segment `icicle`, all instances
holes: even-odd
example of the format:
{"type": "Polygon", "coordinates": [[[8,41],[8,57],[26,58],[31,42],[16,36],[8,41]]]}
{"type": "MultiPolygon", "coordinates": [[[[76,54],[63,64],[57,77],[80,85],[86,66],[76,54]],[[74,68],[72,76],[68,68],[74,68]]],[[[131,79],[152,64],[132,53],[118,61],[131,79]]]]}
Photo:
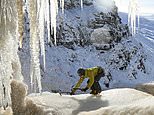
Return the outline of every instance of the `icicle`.
{"type": "MultiPolygon", "coordinates": [[[[11,91],[10,82],[11,78],[12,78],[23,81],[22,80],[21,70],[16,70],[21,72],[15,72],[14,71],[12,65],[13,61],[17,60],[17,58],[19,59],[17,54],[18,46],[16,32],[17,34],[17,5],[17,1],[15,0],[9,0],[11,1],[5,0],[1,0],[0,3],[0,15],[1,13],[0,22],[0,106],[3,106],[4,108],[9,105],[11,104],[11,100],[10,95],[11,91]],[[18,76],[13,76],[13,74],[15,74],[18,76]],[[21,73],[20,74],[20,75],[17,74],[21,73]]],[[[18,67],[19,61],[18,64],[16,63],[18,67]]]]}
{"type": "Polygon", "coordinates": [[[56,37],[56,18],[58,11],[58,4],[57,0],[50,0],[51,9],[50,13],[51,11],[51,30],[53,27],[54,37],[54,44],[56,45],[57,44],[56,37]]]}
{"type": "Polygon", "coordinates": [[[10,82],[10,77],[6,77],[8,76],[12,73],[8,71],[12,71],[11,70],[9,67],[9,66],[11,62],[8,57],[9,57],[9,53],[7,53],[4,51],[2,52],[1,50],[1,54],[0,59],[1,57],[0,64],[0,74],[1,72],[0,79],[0,88],[1,86],[0,91],[0,98],[1,96],[0,106],[3,106],[4,109],[9,105],[11,104],[10,91],[11,93],[10,82]],[[5,57],[4,55],[5,52],[5,57]]]}
{"type": "Polygon", "coordinates": [[[60,5],[61,3],[60,7],[62,8],[62,14],[64,14],[64,0],[60,0],[60,5]]]}
{"type": "Polygon", "coordinates": [[[62,12],[64,15],[64,5],[65,1],[63,0],[62,1],[62,12]]]}
{"type": "Polygon", "coordinates": [[[37,4],[38,10],[37,14],[38,20],[38,24],[39,22],[38,26],[38,30],[40,43],[41,49],[41,56],[43,57],[43,61],[44,69],[45,71],[45,49],[44,40],[44,36],[45,28],[44,30],[45,26],[45,11],[46,13],[45,6],[46,8],[45,4],[46,6],[45,2],[47,1],[43,0],[38,1],[40,0],[36,1],[39,2],[37,4]]]}
{"type": "Polygon", "coordinates": [[[39,23],[39,21],[37,19],[37,9],[38,7],[36,6],[40,4],[36,4],[40,1],[37,2],[37,0],[29,0],[29,7],[30,23],[30,40],[31,56],[31,90],[35,92],[39,91],[41,93],[42,88],[41,83],[41,78],[40,67],[39,52],[40,50],[39,45],[38,32],[40,31],[37,31],[39,23]]]}
{"type": "Polygon", "coordinates": [[[51,43],[50,34],[50,0],[45,0],[45,19],[47,26],[47,33],[48,43],[51,43]]]}
{"type": "Polygon", "coordinates": [[[23,1],[21,0],[17,0],[17,4],[18,18],[18,26],[19,40],[19,48],[22,48],[23,34],[23,30],[24,32],[23,27],[23,22],[24,18],[23,13],[23,1]]]}
{"type": "Polygon", "coordinates": [[[81,8],[82,11],[83,9],[83,0],[80,0],[81,8]]]}
{"type": "Polygon", "coordinates": [[[138,8],[138,4],[137,0],[130,0],[128,10],[128,25],[131,27],[132,35],[136,34],[136,18],[138,18],[138,20],[137,19],[139,25],[139,17],[138,8]],[[138,14],[138,17],[137,16],[138,14]]]}

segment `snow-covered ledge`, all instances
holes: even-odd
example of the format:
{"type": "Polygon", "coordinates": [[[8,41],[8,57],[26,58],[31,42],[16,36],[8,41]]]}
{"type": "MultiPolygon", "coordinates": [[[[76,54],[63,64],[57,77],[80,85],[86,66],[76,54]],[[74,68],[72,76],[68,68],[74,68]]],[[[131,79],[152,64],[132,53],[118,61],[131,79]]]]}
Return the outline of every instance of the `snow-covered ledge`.
{"type": "Polygon", "coordinates": [[[145,84],[140,84],[135,87],[135,89],[145,92],[149,93],[150,94],[154,95],[154,83],[143,83],[145,84]]]}

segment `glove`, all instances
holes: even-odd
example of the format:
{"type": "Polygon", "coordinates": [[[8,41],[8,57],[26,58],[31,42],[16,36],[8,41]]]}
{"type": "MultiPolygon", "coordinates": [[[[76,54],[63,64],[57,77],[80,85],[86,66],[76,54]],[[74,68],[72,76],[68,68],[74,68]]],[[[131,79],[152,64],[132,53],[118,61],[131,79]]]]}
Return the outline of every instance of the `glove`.
{"type": "Polygon", "coordinates": [[[75,93],[73,92],[71,92],[70,95],[75,95],[75,93]]]}
{"type": "Polygon", "coordinates": [[[71,95],[75,95],[75,91],[73,87],[71,90],[70,96],[71,95]]]}
{"type": "Polygon", "coordinates": [[[109,83],[104,83],[107,88],[109,88],[109,83]]]}
{"type": "Polygon", "coordinates": [[[86,92],[88,89],[88,87],[84,88],[82,88],[81,91],[86,92]]]}

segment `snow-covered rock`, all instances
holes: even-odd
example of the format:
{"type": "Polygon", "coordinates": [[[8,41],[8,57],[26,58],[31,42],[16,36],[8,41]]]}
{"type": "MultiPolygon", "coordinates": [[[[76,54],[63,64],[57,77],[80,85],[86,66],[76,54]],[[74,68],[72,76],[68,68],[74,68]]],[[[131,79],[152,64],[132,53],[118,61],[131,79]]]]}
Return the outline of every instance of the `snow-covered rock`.
{"type": "Polygon", "coordinates": [[[91,42],[94,44],[103,44],[101,45],[106,44],[110,44],[113,40],[114,38],[111,36],[109,31],[111,30],[107,27],[103,27],[101,28],[96,29],[92,32],[91,37],[91,42]]]}
{"type": "MultiPolygon", "coordinates": [[[[111,9],[106,12],[103,10],[101,10],[101,11],[97,9],[97,5],[94,4],[101,1],[97,0],[89,3],[92,3],[87,5],[83,1],[84,5],[83,11],[79,6],[80,2],[81,1],[67,1],[66,4],[68,4],[74,7],[68,8],[70,9],[65,10],[65,14],[63,14],[59,13],[57,19],[57,44],[66,46],[65,44],[69,42],[69,43],[73,44],[72,47],[75,44],[81,46],[89,45],[90,43],[91,34],[94,32],[104,28],[104,31],[107,33],[105,34],[104,32],[104,34],[118,42],[119,41],[120,41],[122,37],[125,37],[129,35],[129,31],[127,25],[121,23],[121,20],[117,12],[117,6],[116,8],[115,4],[111,5],[107,6],[111,9]],[[99,29],[97,30],[94,29],[99,29]],[[106,30],[107,28],[107,31],[105,31],[106,30]]],[[[105,9],[109,9],[109,8],[106,8],[106,3],[101,6],[105,8],[105,9]]]]}
{"type": "Polygon", "coordinates": [[[138,90],[149,93],[150,94],[154,95],[154,83],[145,83],[141,84],[138,84],[135,88],[138,90]]]}
{"type": "Polygon", "coordinates": [[[27,93],[27,87],[24,83],[14,80],[11,83],[11,92],[12,90],[11,94],[12,106],[13,115],[48,115],[46,114],[44,113],[46,112],[43,112],[42,108],[34,103],[32,100],[26,97],[27,93]]]}
{"type": "Polygon", "coordinates": [[[133,89],[125,88],[123,89],[114,89],[106,91],[104,91],[100,94],[103,96],[100,96],[96,97],[89,94],[84,94],[69,96],[71,95],[62,95],[46,92],[44,92],[41,96],[29,95],[29,99],[30,98],[38,105],[44,108],[44,111],[48,111],[48,113],[56,114],[59,115],[63,114],[64,115],[97,115],[95,114],[102,115],[127,115],[131,114],[132,115],[150,115],[154,114],[154,98],[152,95],[139,91],[133,89]]]}

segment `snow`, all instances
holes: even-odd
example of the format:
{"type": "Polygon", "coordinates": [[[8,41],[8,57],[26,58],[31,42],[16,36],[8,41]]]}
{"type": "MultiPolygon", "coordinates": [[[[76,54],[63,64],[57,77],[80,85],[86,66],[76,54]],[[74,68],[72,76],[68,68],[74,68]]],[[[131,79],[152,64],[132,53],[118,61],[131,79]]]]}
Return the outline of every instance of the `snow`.
{"type": "Polygon", "coordinates": [[[94,96],[90,94],[69,95],[63,94],[61,95],[57,93],[43,92],[41,95],[36,93],[26,96],[27,92],[26,93],[27,87],[27,86],[21,82],[14,80],[11,83],[11,87],[12,91],[11,95],[12,101],[12,109],[8,107],[5,111],[0,108],[0,111],[1,115],[12,115],[12,111],[15,114],[19,114],[28,115],[32,114],[43,115],[50,115],[54,114],[59,115],[63,114],[64,115],[87,115],[100,114],[115,115],[119,114],[124,115],[129,114],[146,115],[144,114],[149,115],[154,113],[153,108],[154,110],[154,97],[151,95],[134,89],[126,88],[113,89],[105,91],[102,91],[100,96],[94,96]]]}
{"type": "Polygon", "coordinates": [[[114,5],[115,5],[114,0],[94,0],[93,2],[95,7],[96,7],[98,11],[105,12],[105,13],[109,12],[113,9],[114,5]]]}
{"type": "Polygon", "coordinates": [[[77,115],[75,114],[84,115],[104,114],[106,113],[108,115],[116,115],[122,113],[120,114],[125,115],[129,113],[127,112],[134,114],[143,115],[149,112],[154,113],[153,109],[154,107],[154,98],[152,95],[144,93],[143,92],[132,89],[126,88],[122,88],[124,89],[115,89],[106,91],[102,91],[101,96],[96,97],[89,94],[85,94],[75,95],[72,96],[63,94],[61,97],[59,94],[57,94],[46,92],[42,93],[42,95],[41,96],[37,96],[32,94],[28,96],[31,99],[38,105],[44,108],[44,111],[46,111],[60,115],[60,114],[67,115],[77,115]]]}
{"type": "Polygon", "coordinates": [[[0,108],[0,115],[13,115],[11,107],[7,107],[9,108],[5,108],[7,109],[5,110],[2,108],[0,108]]]}
{"type": "Polygon", "coordinates": [[[103,27],[101,28],[96,29],[92,32],[91,36],[91,40],[98,44],[103,44],[101,45],[105,44],[109,44],[112,40],[113,42],[113,38],[111,37],[109,31],[111,30],[107,27],[103,27]]]}

